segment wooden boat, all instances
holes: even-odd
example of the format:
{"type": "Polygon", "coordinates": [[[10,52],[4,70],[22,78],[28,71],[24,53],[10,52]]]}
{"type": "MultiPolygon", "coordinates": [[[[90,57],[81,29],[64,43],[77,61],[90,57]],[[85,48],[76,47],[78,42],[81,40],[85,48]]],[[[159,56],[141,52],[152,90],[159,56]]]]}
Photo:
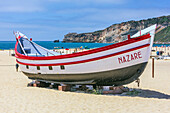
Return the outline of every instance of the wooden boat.
{"type": "Polygon", "coordinates": [[[118,86],[130,83],[139,78],[146,66],[150,56],[151,48],[153,44],[154,34],[155,34],[156,24],[138,32],[134,35],[130,37],[128,35],[128,40],[107,46],[86,51],[69,54],[65,54],[61,55],[62,54],[47,49],[40,46],[33,42],[32,39],[28,39],[25,35],[19,32],[15,32],[16,39],[15,52],[16,60],[20,67],[20,69],[28,78],[36,80],[61,84],[87,84],[106,85],[104,86],[111,85],[118,86]]]}

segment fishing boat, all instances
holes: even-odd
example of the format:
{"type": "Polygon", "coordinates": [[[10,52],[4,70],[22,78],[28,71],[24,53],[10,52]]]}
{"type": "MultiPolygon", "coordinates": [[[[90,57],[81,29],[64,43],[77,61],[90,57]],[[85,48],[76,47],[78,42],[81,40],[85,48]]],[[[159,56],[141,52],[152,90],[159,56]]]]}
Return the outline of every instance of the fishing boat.
{"type": "Polygon", "coordinates": [[[132,36],[128,35],[128,39],[124,41],[114,44],[102,47],[80,52],[68,54],[63,54],[52,51],[45,48],[39,45],[32,41],[32,39],[28,39],[25,35],[19,32],[14,33],[16,38],[15,53],[16,61],[19,65],[21,71],[29,78],[34,80],[47,82],[51,83],[62,84],[88,84],[104,86],[112,86],[110,85],[117,86],[124,85],[132,82],[138,79],[144,70],[146,66],[150,56],[151,48],[153,44],[154,37],[156,26],[157,25],[153,25],[145,29],[139,31],[132,36]]]}

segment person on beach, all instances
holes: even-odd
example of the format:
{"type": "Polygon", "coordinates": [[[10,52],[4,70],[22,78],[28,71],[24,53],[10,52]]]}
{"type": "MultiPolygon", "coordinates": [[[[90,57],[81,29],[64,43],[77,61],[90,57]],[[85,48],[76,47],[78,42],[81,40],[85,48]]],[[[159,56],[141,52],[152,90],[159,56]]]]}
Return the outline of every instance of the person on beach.
{"type": "Polygon", "coordinates": [[[18,72],[19,65],[16,63],[16,71],[18,72]]]}

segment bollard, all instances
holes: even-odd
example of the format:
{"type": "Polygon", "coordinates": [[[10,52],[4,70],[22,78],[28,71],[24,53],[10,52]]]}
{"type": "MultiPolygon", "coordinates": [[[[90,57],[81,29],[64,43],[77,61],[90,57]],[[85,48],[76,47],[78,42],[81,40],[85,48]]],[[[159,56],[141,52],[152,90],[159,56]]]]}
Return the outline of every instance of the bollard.
{"type": "Polygon", "coordinates": [[[152,78],[154,78],[154,58],[152,58],[152,78]]]}

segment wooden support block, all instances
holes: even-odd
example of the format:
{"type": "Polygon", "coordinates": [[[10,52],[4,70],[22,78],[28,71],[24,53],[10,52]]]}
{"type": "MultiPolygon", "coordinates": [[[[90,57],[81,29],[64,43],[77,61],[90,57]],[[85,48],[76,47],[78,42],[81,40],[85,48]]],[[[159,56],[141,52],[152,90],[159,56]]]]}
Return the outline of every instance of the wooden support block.
{"type": "Polygon", "coordinates": [[[125,86],[121,86],[113,87],[112,86],[108,88],[110,89],[107,91],[103,91],[103,94],[121,94],[121,93],[129,91],[130,90],[124,87],[125,86]]]}
{"type": "Polygon", "coordinates": [[[108,90],[114,90],[114,87],[112,86],[108,88],[110,89],[108,90]]]}
{"type": "Polygon", "coordinates": [[[69,86],[58,86],[58,90],[61,91],[70,91],[71,89],[71,87],[69,86]]]}
{"type": "Polygon", "coordinates": [[[34,82],[33,87],[37,87],[37,84],[35,83],[34,82]]]}

